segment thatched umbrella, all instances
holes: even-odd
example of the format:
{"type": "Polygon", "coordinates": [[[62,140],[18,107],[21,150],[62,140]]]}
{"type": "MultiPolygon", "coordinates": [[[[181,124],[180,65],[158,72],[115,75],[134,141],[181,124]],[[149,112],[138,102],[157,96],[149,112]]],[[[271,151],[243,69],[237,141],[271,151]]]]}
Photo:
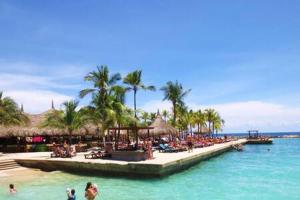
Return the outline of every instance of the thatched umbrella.
{"type": "MultiPolygon", "coordinates": [[[[178,135],[178,133],[177,129],[172,126],[164,121],[161,115],[158,113],[155,120],[154,121],[150,126],[151,127],[153,127],[153,129],[150,129],[149,132],[150,135],[158,136],[163,135],[178,135]]],[[[142,134],[148,134],[148,130],[140,130],[139,132],[142,134]]]]}

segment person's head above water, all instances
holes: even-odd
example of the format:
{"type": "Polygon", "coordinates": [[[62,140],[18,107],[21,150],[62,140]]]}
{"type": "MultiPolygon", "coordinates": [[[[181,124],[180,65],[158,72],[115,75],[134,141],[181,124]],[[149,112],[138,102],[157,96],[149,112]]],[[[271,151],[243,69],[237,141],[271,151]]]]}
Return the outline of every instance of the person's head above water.
{"type": "Polygon", "coordinates": [[[75,193],[75,189],[72,189],[71,192],[71,193],[74,197],[75,193]]]}
{"type": "Polygon", "coordinates": [[[91,181],[90,183],[89,181],[86,186],[85,191],[87,191],[92,185],[91,181]]]}
{"type": "Polygon", "coordinates": [[[17,192],[15,188],[14,184],[9,184],[9,190],[11,194],[15,194],[17,192]]]}

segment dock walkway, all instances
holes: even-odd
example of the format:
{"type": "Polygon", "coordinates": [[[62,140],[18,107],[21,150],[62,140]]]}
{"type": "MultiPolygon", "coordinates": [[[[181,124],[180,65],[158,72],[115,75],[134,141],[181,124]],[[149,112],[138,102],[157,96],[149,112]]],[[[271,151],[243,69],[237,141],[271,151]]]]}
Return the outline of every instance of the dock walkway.
{"type": "Polygon", "coordinates": [[[120,161],[104,159],[84,159],[84,153],[79,153],[76,157],[70,158],[50,158],[50,153],[41,153],[33,157],[28,156],[25,158],[16,154],[13,159],[24,167],[38,168],[46,171],[59,170],[70,172],[79,172],[107,175],[114,175],[145,176],[158,177],[174,173],[185,169],[200,162],[201,161],[221,154],[232,149],[232,145],[240,144],[244,144],[248,141],[245,139],[240,139],[240,140],[219,144],[208,147],[194,149],[193,152],[164,153],[154,152],[154,159],[150,160],[135,162],[120,161]]]}

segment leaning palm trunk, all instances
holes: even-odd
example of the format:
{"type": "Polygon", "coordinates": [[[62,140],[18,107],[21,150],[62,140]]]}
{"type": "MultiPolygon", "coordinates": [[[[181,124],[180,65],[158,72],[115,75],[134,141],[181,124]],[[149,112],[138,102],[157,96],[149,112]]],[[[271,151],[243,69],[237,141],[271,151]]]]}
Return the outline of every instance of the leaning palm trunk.
{"type": "Polygon", "coordinates": [[[175,127],[176,123],[176,116],[177,118],[176,114],[177,116],[176,107],[176,102],[173,102],[173,124],[175,127]]]}
{"type": "Polygon", "coordinates": [[[73,130],[69,128],[68,130],[69,134],[69,144],[72,145],[72,140],[73,130]]]}
{"type": "Polygon", "coordinates": [[[136,107],[136,95],[137,91],[135,89],[134,91],[134,108],[135,118],[137,118],[136,107]]]}
{"type": "Polygon", "coordinates": [[[214,138],[215,127],[215,124],[216,123],[212,122],[212,134],[214,138]]]}
{"type": "Polygon", "coordinates": [[[115,150],[118,150],[118,146],[120,134],[120,125],[118,122],[118,130],[115,142],[115,150]]]}
{"type": "MultiPolygon", "coordinates": [[[[136,104],[136,95],[137,91],[138,90],[134,89],[134,107],[135,119],[137,119],[136,104]]],[[[135,148],[138,149],[138,134],[137,127],[137,123],[135,123],[135,139],[136,141],[135,148]]]]}
{"type": "Polygon", "coordinates": [[[104,127],[98,127],[99,129],[99,137],[98,135],[99,139],[102,135],[103,144],[105,148],[106,144],[105,131],[104,127]]]}

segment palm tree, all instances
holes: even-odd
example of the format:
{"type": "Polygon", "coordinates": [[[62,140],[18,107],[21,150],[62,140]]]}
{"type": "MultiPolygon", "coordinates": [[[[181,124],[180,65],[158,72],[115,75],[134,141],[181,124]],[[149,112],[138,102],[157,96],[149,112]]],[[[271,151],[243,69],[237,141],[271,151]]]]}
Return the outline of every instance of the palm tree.
{"type": "MultiPolygon", "coordinates": [[[[134,94],[134,108],[135,118],[137,118],[137,106],[136,99],[137,91],[140,89],[146,90],[155,91],[155,87],[153,86],[145,86],[142,82],[142,72],[141,70],[137,70],[127,74],[128,75],[124,78],[123,83],[129,86],[127,88],[128,91],[133,90],[134,94]]],[[[137,130],[135,134],[136,136],[136,147],[137,149],[138,141],[138,135],[137,130]]]]}
{"type": "Polygon", "coordinates": [[[67,101],[63,103],[63,110],[53,110],[49,113],[46,115],[46,119],[42,122],[41,127],[46,127],[57,128],[62,130],[66,130],[68,132],[70,144],[71,144],[72,133],[73,134],[75,130],[77,130],[81,128],[85,125],[86,120],[84,119],[84,115],[79,111],[75,111],[78,107],[79,102],[77,101],[67,101]]]}
{"type": "Polygon", "coordinates": [[[206,125],[206,120],[204,112],[203,114],[201,110],[196,111],[198,112],[194,112],[193,119],[193,123],[197,125],[197,130],[198,130],[197,132],[201,134],[202,134],[202,127],[205,127],[206,125]]]}
{"type": "Polygon", "coordinates": [[[83,98],[88,94],[92,94],[92,100],[90,106],[85,108],[84,112],[89,115],[89,119],[92,123],[96,125],[100,131],[100,133],[103,137],[105,132],[109,126],[114,125],[114,121],[116,117],[115,107],[122,103],[124,99],[124,90],[121,86],[116,85],[119,80],[121,80],[121,75],[118,73],[110,75],[108,67],[102,65],[101,67],[97,67],[97,70],[90,72],[86,77],[85,75],[85,80],[93,83],[93,87],[85,89],[80,92],[80,97],[83,98]]]}
{"type": "Polygon", "coordinates": [[[3,96],[3,92],[0,92],[0,125],[4,126],[17,125],[26,125],[29,121],[29,119],[27,115],[20,109],[19,109],[17,104],[14,100],[9,97],[5,97],[3,96]]]}
{"type": "Polygon", "coordinates": [[[128,85],[127,90],[133,90],[134,94],[134,105],[135,117],[137,117],[137,110],[136,99],[137,91],[140,89],[146,90],[155,91],[155,86],[145,86],[142,82],[142,72],[141,70],[137,70],[127,74],[128,75],[124,78],[123,82],[127,85],[128,85]]]}
{"type": "Polygon", "coordinates": [[[164,116],[164,120],[166,123],[169,115],[169,112],[167,110],[163,110],[162,113],[163,118],[164,116]]]}
{"type": "Polygon", "coordinates": [[[219,114],[220,113],[216,113],[212,122],[213,134],[215,131],[217,135],[218,131],[222,131],[222,129],[225,123],[225,119],[224,121],[219,114]]]}
{"type": "Polygon", "coordinates": [[[189,130],[192,135],[193,132],[193,128],[195,125],[194,121],[193,117],[194,119],[194,114],[193,110],[189,110],[191,111],[187,112],[187,118],[189,126],[189,130]]]}
{"type": "Polygon", "coordinates": [[[187,131],[188,132],[189,127],[191,119],[189,114],[188,109],[186,106],[178,106],[176,109],[176,113],[178,113],[177,121],[176,126],[181,131],[179,132],[183,131],[187,131]]]}
{"type": "Polygon", "coordinates": [[[148,124],[149,122],[150,114],[147,112],[142,112],[140,117],[142,117],[140,118],[144,121],[142,123],[146,126],[150,125],[148,124]]]}
{"type": "Polygon", "coordinates": [[[101,95],[102,99],[106,97],[108,92],[111,88],[115,86],[118,81],[121,80],[121,75],[118,73],[109,76],[109,70],[107,66],[105,65],[100,66],[102,67],[97,67],[97,70],[95,71],[90,72],[87,76],[84,77],[85,81],[92,82],[93,84],[93,88],[88,88],[81,91],[80,92],[80,97],[82,98],[91,93],[94,94],[95,94],[95,92],[101,95]]]}
{"type": "Polygon", "coordinates": [[[116,114],[116,121],[118,128],[119,128],[116,136],[115,149],[118,150],[118,144],[120,136],[120,129],[121,125],[131,126],[132,124],[136,123],[136,119],[130,109],[123,105],[122,106],[115,110],[116,114]]]}
{"type": "Polygon", "coordinates": [[[153,112],[151,112],[149,118],[150,118],[150,122],[153,123],[155,120],[157,116],[157,113],[153,112]]]}
{"type": "Polygon", "coordinates": [[[112,99],[111,104],[112,110],[114,111],[112,114],[112,124],[116,123],[119,129],[118,128],[118,132],[116,136],[115,149],[118,149],[118,143],[120,136],[120,129],[121,125],[129,125],[135,122],[136,122],[136,120],[131,111],[131,110],[124,105],[125,101],[125,96],[126,88],[120,86],[116,86],[112,88],[112,92],[110,92],[110,98],[112,99]]]}
{"type": "Polygon", "coordinates": [[[176,111],[178,106],[183,106],[184,104],[184,99],[191,90],[190,89],[185,91],[180,83],[177,81],[174,83],[170,81],[166,83],[166,86],[164,86],[160,89],[164,92],[164,99],[162,100],[168,100],[172,102],[173,110],[173,124],[176,125],[176,119],[177,115],[176,111]]]}
{"type": "Polygon", "coordinates": [[[208,123],[209,130],[209,134],[212,134],[212,126],[211,128],[212,123],[214,120],[216,115],[216,111],[214,109],[208,108],[210,109],[205,109],[205,113],[206,119],[208,123]]]}

